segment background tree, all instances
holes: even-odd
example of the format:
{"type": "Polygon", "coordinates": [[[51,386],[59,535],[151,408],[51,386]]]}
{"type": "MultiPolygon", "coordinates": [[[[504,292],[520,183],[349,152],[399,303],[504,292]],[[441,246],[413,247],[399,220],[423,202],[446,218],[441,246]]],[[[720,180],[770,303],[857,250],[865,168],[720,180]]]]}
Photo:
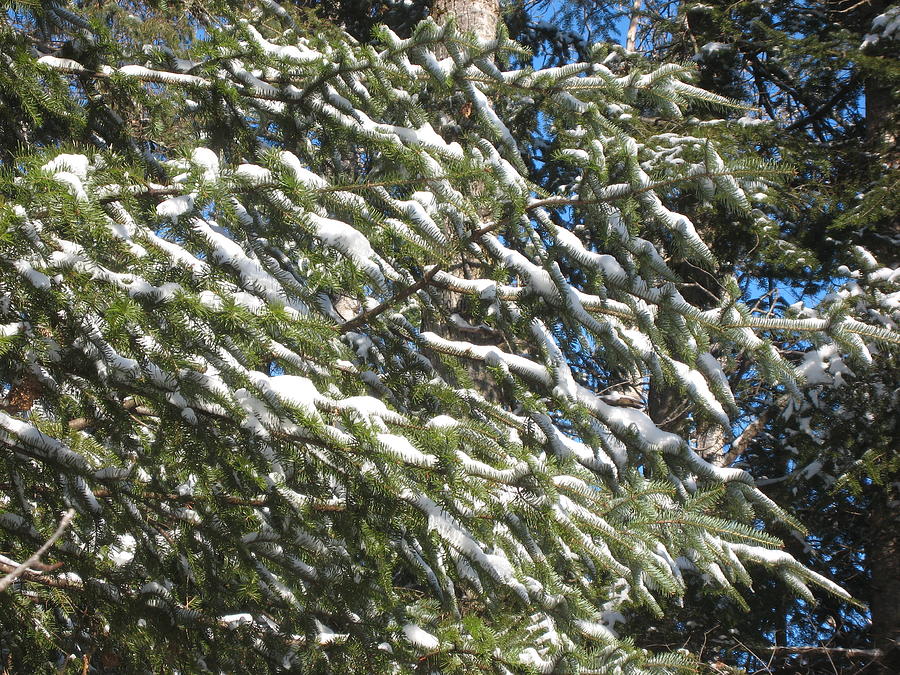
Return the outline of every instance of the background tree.
{"type": "MultiPolygon", "coordinates": [[[[765,156],[781,158],[798,168],[789,186],[763,207],[782,231],[780,237],[756,240],[754,231],[724,226],[718,215],[701,231],[713,250],[735,262],[749,302],[768,312],[808,296],[819,297],[822,282],[833,278],[839,287],[852,268],[860,278],[877,275],[879,266],[859,261],[852,245],[863,243],[887,264],[896,264],[897,225],[897,10],[882,3],[649,3],[642,4],[645,17],[637,43],[653,58],[694,60],[699,66],[702,85],[755,105],[759,111],[744,120],[743,141],[765,156]]],[[[808,517],[813,537],[791,550],[811,564],[842,579],[862,597],[873,601],[871,631],[865,615],[827,603],[815,607],[759,592],[752,613],[729,619],[747,642],[763,645],[773,638],[781,647],[774,660],[767,651],[762,661],[746,655],[748,667],[833,673],[834,668],[896,671],[890,655],[880,662],[869,651],[874,644],[889,650],[896,645],[898,590],[886,581],[900,578],[896,567],[895,452],[877,450],[894,441],[896,369],[889,362],[876,372],[856,370],[855,386],[823,393],[814,389],[809,405],[786,420],[780,415],[785,399],[760,397],[752,379],[737,387],[749,442],[728,451],[729,462],[749,451],[750,465],[766,491],[808,517]],[[816,410],[816,440],[798,445],[795,440],[798,422],[808,433],[812,410],[816,410]],[[824,644],[835,649],[792,653],[787,646],[824,644]],[[804,469],[822,464],[829,468],[822,474],[804,469]],[[860,649],[853,662],[841,649],[860,649]]],[[[681,644],[686,630],[696,637],[695,648],[709,647],[711,635],[740,651],[741,645],[728,635],[718,613],[699,606],[673,626],[670,644],[681,644]],[[705,623],[715,614],[716,625],[705,623]]],[[[578,3],[569,3],[561,18],[578,15],[578,3]]],[[[701,276],[694,279],[715,293],[715,287],[701,276]]],[[[600,3],[582,3],[600,12],[600,3]]],[[[697,223],[697,212],[683,206],[697,223]]]]}
{"type": "MultiPolygon", "coordinates": [[[[802,283],[807,272],[844,277],[850,265],[863,279],[880,269],[868,259],[851,263],[854,243],[863,243],[888,263],[896,264],[898,209],[893,193],[898,180],[896,129],[898,67],[891,25],[895,10],[886,11],[882,3],[770,3],[765,7],[749,5],[688,7],[671,19],[688,30],[678,33],[685,55],[694,51],[701,65],[701,82],[719,87],[730,82],[736,96],[753,100],[776,125],[772,137],[781,155],[798,165],[796,204],[776,203],[773,215],[816,254],[815,262],[768,271],[767,294],[787,285],[807,293],[813,288],[802,283]]],[[[796,448],[784,434],[783,416],[771,415],[773,423],[752,460],[760,475],[776,476],[793,473],[790,481],[769,486],[773,496],[792,499],[800,513],[808,513],[816,536],[806,554],[857,588],[861,598],[871,599],[872,629],[869,635],[864,619],[852,611],[794,606],[781,613],[795,617],[788,625],[811,641],[833,646],[839,661],[841,648],[896,648],[899,625],[895,609],[900,603],[900,590],[886,580],[896,580],[897,516],[892,493],[896,477],[895,453],[876,450],[896,437],[892,390],[898,371],[888,363],[881,372],[861,376],[855,388],[828,394],[824,413],[814,392],[813,409],[820,409],[817,441],[793,459],[783,449],[796,448]],[[833,493],[816,473],[803,469],[826,462],[835,477],[843,477],[833,493]],[[845,488],[864,460],[870,470],[854,495],[845,488]],[[868,414],[848,417],[835,411],[857,409],[861,401],[869,401],[868,414]],[[861,396],[869,384],[881,395],[861,396]],[[806,625],[796,620],[808,616],[806,625]]],[[[804,666],[809,672],[833,671],[832,654],[804,655],[804,666]]],[[[896,656],[887,656],[879,663],[863,653],[855,666],[896,671],[896,656]]],[[[678,38],[655,40],[678,50],[678,38]]],[[[798,662],[785,650],[787,666],[798,662]]],[[[787,427],[808,419],[801,413],[787,427]]]]}

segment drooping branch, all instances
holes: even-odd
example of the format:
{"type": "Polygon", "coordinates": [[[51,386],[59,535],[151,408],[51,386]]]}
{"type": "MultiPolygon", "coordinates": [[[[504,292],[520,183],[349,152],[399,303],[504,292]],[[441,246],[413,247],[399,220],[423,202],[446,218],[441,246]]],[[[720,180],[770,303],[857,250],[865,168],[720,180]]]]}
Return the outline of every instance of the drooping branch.
{"type": "Polygon", "coordinates": [[[433,265],[419,281],[409,286],[398,294],[384,301],[375,307],[358,315],[345,323],[340,327],[341,333],[347,333],[367,323],[378,316],[391,307],[396,305],[423,288],[429,284],[431,280],[441,269],[441,265],[433,265]]]}
{"type": "MultiPolygon", "coordinates": [[[[367,323],[378,316],[391,307],[396,305],[428,285],[437,274],[442,271],[442,265],[433,265],[419,281],[409,286],[398,294],[389,298],[373,308],[364,312],[343,324],[340,328],[342,334],[353,330],[367,323]]],[[[477,239],[495,229],[502,223],[494,222],[486,225],[473,232],[465,241],[466,244],[477,239]]]]}

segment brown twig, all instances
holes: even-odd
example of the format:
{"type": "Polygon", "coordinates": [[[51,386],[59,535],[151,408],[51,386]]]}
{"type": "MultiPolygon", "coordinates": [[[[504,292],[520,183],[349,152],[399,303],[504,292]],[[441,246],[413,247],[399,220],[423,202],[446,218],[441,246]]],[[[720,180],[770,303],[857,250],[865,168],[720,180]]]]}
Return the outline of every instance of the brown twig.
{"type": "MultiPolygon", "coordinates": [[[[429,269],[419,281],[409,286],[398,294],[387,299],[375,307],[362,313],[349,321],[341,325],[340,330],[342,334],[351,331],[368,322],[393,306],[409,297],[429,284],[436,274],[444,269],[442,264],[436,264],[429,269]]],[[[505,221],[490,223],[472,232],[462,244],[464,246],[486,234],[500,226],[505,221]]]]}
{"type": "MultiPolygon", "coordinates": [[[[123,409],[135,415],[156,417],[154,416],[158,416],[154,411],[147,407],[138,405],[136,401],[132,398],[128,398],[122,404],[123,409]]],[[[80,431],[96,423],[97,419],[86,417],[72,419],[67,423],[69,428],[73,431],[80,431]]]]}
{"type": "Polygon", "coordinates": [[[766,425],[782,408],[774,405],[761,412],[759,416],[745,428],[743,432],[733,441],[730,448],[727,453],[716,458],[715,465],[725,467],[730,466],[733,462],[741,456],[750,444],[764,429],[766,425]]]}
{"type": "Polygon", "coordinates": [[[433,265],[419,281],[409,286],[400,293],[384,301],[375,307],[360,314],[342,325],[340,329],[342,334],[351,331],[373,319],[391,307],[404,300],[426,286],[431,280],[441,269],[441,265],[433,265]]]}
{"type": "Polygon", "coordinates": [[[862,657],[874,659],[880,658],[885,653],[880,649],[867,649],[835,647],[815,646],[776,646],[760,647],[758,651],[764,651],[776,653],[797,654],[820,654],[827,655],[836,654],[845,656],[849,658],[855,658],[862,657]]]}
{"type": "MultiPolygon", "coordinates": [[[[80,590],[84,587],[82,582],[66,578],[51,576],[30,570],[27,570],[21,574],[21,579],[25,581],[37,583],[47,586],[58,588],[80,590]]],[[[0,572],[11,572],[16,568],[12,565],[0,563],[0,572]]]]}
{"type": "MultiPolygon", "coordinates": [[[[30,571],[29,568],[39,562],[41,556],[45,554],[60,537],[68,526],[74,517],[75,513],[75,509],[70,509],[65,513],[56,530],[46,542],[31,556],[25,561],[10,571],[0,582],[0,592],[5,591],[16,579],[30,571]]],[[[3,565],[4,568],[12,567],[8,565],[3,565]]]]}

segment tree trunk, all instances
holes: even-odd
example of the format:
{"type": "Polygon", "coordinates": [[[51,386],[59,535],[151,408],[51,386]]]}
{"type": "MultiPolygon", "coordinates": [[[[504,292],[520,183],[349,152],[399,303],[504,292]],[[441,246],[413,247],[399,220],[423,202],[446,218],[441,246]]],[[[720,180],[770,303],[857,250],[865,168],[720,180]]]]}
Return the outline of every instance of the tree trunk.
{"type": "MultiPolygon", "coordinates": [[[[900,493],[897,482],[888,481],[880,491],[876,486],[877,493],[870,506],[869,528],[866,547],[866,557],[871,573],[871,633],[875,647],[885,653],[879,661],[880,673],[900,673],[900,493]]],[[[895,88],[881,78],[870,78],[865,83],[866,129],[868,142],[881,163],[895,170],[900,168],[900,152],[898,148],[898,100],[895,88]]],[[[883,12],[888,3],[883,0],[873,0],[869,5],[865,21],[870,23],[873,18],[883,12]]],[[[897,231],[897,221],[886,224],[889,235],[897,231]]]]}
{"type": "MultiPolygon", "coordinates": [[[[896,114],[897,98],[891,82],[879,77],[870,77],[865,83],[866,131],[868,140],[875,151],[895,152],[898,139],[896,114]]],[[[888,3],[883,0],[871,0],[864,14],[864,23],[870,26],[872,20],[884,11],[888,3]]],[[[890,165],[890,158],[885,158],[890,165]]]]}
{"type": "Polygon", "coordinates": [[[900,497],[895,484],[876,489],[877,493],[871,503],[866,557],[871,571],[871,596],[870,600],[871,630],[874,646],[884,652],[880,660],[881,673],[900,673],[900,497]]]}
{"type": "MultiPolygon", "coordinates": [[[[720,466],[722,451],[728,439],[729,432],[717,423],[699,420],[688,414],[689,406],[685,395],[679,388],[661,378],[650,377],[647,399],[647,412],[655,424],[665,431],[677,434],[694,441],[701,457],[720,466]]],[[[703,310],[709,310],[716,306],[722,290],[714,274],[692,265],[681,263],[675,263],[674,270],[684,281],[694,285],[688,285],[681,289],[682,294],[686,301],[703,310]]]]}
{"type": "MultiPolygon", "coordinates": [[[[500,11],[498,0],[436,0],[432,6],[431,15],[439,25],[452,17],[456,20],[458,28],[464,33],[472,33],[482,42],[495,39],[500,11]]],[[[485,327],[468,325],[472,315],[468,308],[470,300],[449,290],[432,291],[440,297],[446,316],[425,317],[423,327],[453,340],[482,344],[497,345],[496,333],[485,327]]],[[[511,405],[513,401],[505,401],[500,388],[483,363],[467,362],[464,367],[474,389],[487,400],[494,403],[507,403],[511,405]]],[[[465,278],[477,277],[480,266],[470,259],[471,254],[463,252],[453,267],[454,272],[465,278]]],[[[440,358],[435,358],[434,362],[445,379],[452,381],[452,374],[442,366],[440,358]]],[[[446,52],[437,50],[438,58],[446,56],[446,52]]]]}
{"type": "Polygon", "coordinates": [[[865,91],[866,117],[866,128],[868,140],[876,150],[880,149],[893,150],[898,142],[897,127],[890,123],[892,115],[896,114],[896,102],[893,86],[873,79],[866,82],[865,91]]]}
{"type": "Polygon", "coordinates": [[[627,52],[634,52],[636,47],[638,29],[640,22],[640,12],[642,4],[642,0],[634,0],[633,2],[629,28],[627,32],[626,43],[625,48],[627,52]]]}
{"type": "Polygon", "coordinates": [[[474,33],[480,41],[490,40],[495,38],[500,13],[499,0],[435,0],[432,6],[431,14],[437,23],[441,24],[451,17],[455,18],[461,31],[474,33]]]}

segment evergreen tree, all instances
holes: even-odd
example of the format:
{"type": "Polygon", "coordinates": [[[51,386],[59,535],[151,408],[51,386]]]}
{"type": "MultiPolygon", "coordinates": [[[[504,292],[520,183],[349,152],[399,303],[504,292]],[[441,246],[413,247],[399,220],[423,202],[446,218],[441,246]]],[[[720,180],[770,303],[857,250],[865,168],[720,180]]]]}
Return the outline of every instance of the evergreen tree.
{"type": "MultiPolygon", "coordinates": [[[[900,65],[897,60],[898,10],[883,3],[753,2],[656,3],[651,0],[632,5],[636,48],[655,59],[689,60],[698,63],[700,85],[757,106],[754,112],[735,111],[740,126],[728,125],[719,147],[737,132],[740,146],[791,163],[797,170],[786,188],[770,193],[761,208],[771,217],[763,223],[780,228],[779,236],[767,236],[682,195],[677,208],[690,216],[717,258],[732,261],[746,302],[764,312],[783,312],[798,297],[838,290],[849,272],[864,280],[883,278],[883,269],[855,247],[861,243],[887,265],[897,265],[898,124],[900,65]]],[[[754,667],[831,673],[836,668],[896,671],[900,570],[897,566],[900,518],[896,508],[896,453],[889,450],[896,436],[893,388],[898,372],[889,358],[873,370],[856,364],[846,374],[851,386],[832,388],[816,382],[803,406],[759,386],[747,364],[734,364],[732,383],[745,431],[734,444],[715,434],[698,439],[711,457],[752,470],[763,490],[796,512],[813,531],[805,541],[786,531],[789,550],[816,569],[841,580],[872,607],[869,615],[836,601],[811,605],[783,597],[776,587],[757,581],[750,612],[722,613],[722,608],[699,600],[668,616],[669,632],[654,618],[644,645],[684,645],[686,638],[693,648],[754,667]],[[799,444],[796,435],[806,436],[814,419],[815,440],[799,444]],[[748,645],[765,655],[763,662],[746,650],[748,645]],[[824,464],[828,469],[819,473],[804,469],[824,464]]],[[[568,31],[609,36],[622,6],[576,1],[553,6],[552,20],[538,24],[525,11],[515,15],[523,38],[550,47],[549,59],[558,59],[578,44],[568,31]]],[[[692,301],[706,303],[721,292],[716,280],[697,268],[679,268],[682,278],[703,289],[692,301]]],[[[650,410],[657,420],[669,420],[675,396],[651,382],[650,410]]],[[[818,362],[818,349],[804,355],[795,343],[783,345],[787,357],[805,364],[818,362]]],[[[862,285],[854,279],[850,285],[858,303],[862,285]]],[[[700,112],[714,125],[720,112],[700,112]]],[[[637,633],[643,619],[631,615],[637,633]]]]}
{"type": "MultiPolygon", "coordinates": [[[[826,347],[806,351],[799,364],[811,386],[803,400],[789,402],[767,430],[750,445],[744,460],[767,478],[756,481],[765,492],[782,503],[790,503],[795,514],[811,528],[810,542],[795,538],[796,556],[837,581],[869,606],[868,616],[831,600],[814,605],[788,606],[795,645],[824,645],[827,649],[801,651],[802,661],[786,647],[783,637],[779,661],[810,673],[826,672],[838,662],[844,669],[891,673],[897,671],[898,598],[900,594],[896,555],[898,536],[896,492],[900,470],[900,454],[896,453],[898,402],[896,358],[884,354],[869,368],[847,362],[841,354],[826,347]]],[[[851,279],[833,297],[854,297],[854,313],[895,326],[897,320],[892,289],[892,271],[881,267],[869,253],[857,248],[857,270],[844,270],[851,279]]],[[[799,303],[791,310],[807,317],[815,312],[799,303]]]]}
{"type": "MultiPolygon", "coordinates": [[[[78,6],[49,2],[9,9],[2,31],[4,129],[0,191],[0,287],[2,291],[0,570],[14,574],[0,598],[0,649],[7,670],[185,670],[411,671],[620,672],[695,670],[689,653],[644,650],[616,622],[628,612],[668,616],[699,589],[741,606],[752,575],[763,575],[811,602],[810,583],[849,601],[849,594],[778,547],[777,522],[803,527],[755,487],[750,473],[705,456],[696,441],[713,430],[728,439],[739,411],[728,378],[733,363],[751,364],[760,390],[797,396],[804,374],[779,353],[786,341],[866,360],[869,344],[897,345],[894,328],[856,310],[854,296],[835,296],[814,316],[762,315],[740,301],[741,288],[680,207],[730,215],[740,227],[773,237],[760,205],[776,190],[780,168],[756,160],[719,130],[740,127],[700,112],[734,110],[731,99],[693,86],[690,66],[651,64],[608,44],[586,48],[583,61],[537,71],[520,65],[528,56],[503,33],[487,43],[427,20],[405,37],[381,28],[375,45],[363,45],[313,18],[266,0],[239,8],[231,4],[78,6]],[[644,401],[651,378],[683,399],[676,423],[651,419],[644,401]],[[683,272],[695,266],[721,278],[721,293],[697,302],[683,272]],[[43,561],[17,569],[51,535],[67,508],[77,513],[43,561]],[[473,383],[471,362],[488,378],[473,383]]],[[[871,294],[896,292],[881,273],[871,294]]]]}
{"type": "MultiPolygon", "coordinates": [[[[798,168],[789,188],[773,194],[763,207],[783,232],[762,246],[729,228],[716,227],[704,237],[715,253],[733,256],[745,281],[745,299],[763,312],[781,312],[799,297],[825,290],[854,295],[860,313],[872,312],[891,291],[881,288],[872,298],[863,289],[891,279],[860,244],[889,266],[897,263],[898,108],[897,9],[882,3],[813,3],[789,1],[760,3],[643,3],[638,46],[660,58],[693,60],[699,64],[701,85],[757,105],[757,113],[744,119],[743,137],[763,154],[780,157],[798,168]],[[839,287],[854,270],[848,287],[839,287]]],[[[840,580],[871,605],[871,618],[837,602],[814,605],[786,600],[776,591],[756,594],[752,612],[723,621],[701,604],[672,619],[672,633],[661,642],[683,644],[686,621],[693,627],[694,647],[711,648],[710,634],[722,638],[717,644],[742,652],[749,667],[832,673],[836,669],[896,672],[900,629],[900,570],[897,565],[900,519],[896,506],[895,400],[891,394],[898,376],[895,364],[887,358],[873,371],[856,364],[842,372],[837,389],[816,380],[804,405],[759,388],[753,377],[733,385],[747,427],[742,441],[728,450],[728,461],[751,469],[765,493],[787,505],[813,530],[806,542],[788,535],[789,550],[815,568],[840,580]],[[727,635],[728,623],[740,628],[741,641],[727,635]],[[766,656],[762,662],[745,649],[748,644],[766,656]],[[769,641],[781,646],[773,654],[769,641]]],[[[803,354],[795,344],[784,344],[785,353],[803,368],[820,362],[820,349],[803,354]]],[[[883,308],[873,315],[891,323],[883,308]]]]}

